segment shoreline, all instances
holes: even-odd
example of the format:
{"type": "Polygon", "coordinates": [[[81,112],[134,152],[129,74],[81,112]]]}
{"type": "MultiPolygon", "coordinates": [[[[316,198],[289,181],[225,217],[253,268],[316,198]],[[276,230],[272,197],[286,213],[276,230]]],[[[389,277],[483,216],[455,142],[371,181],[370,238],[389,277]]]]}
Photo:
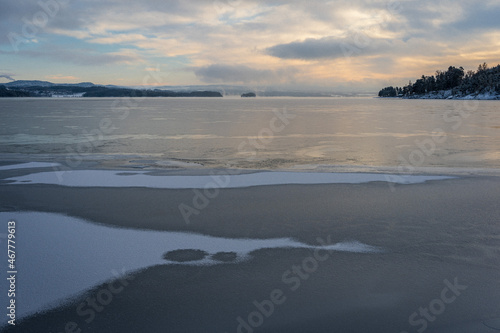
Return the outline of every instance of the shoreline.
{"type": "Polygon", "coordinates": [[[376,97],[379,98],[385,98],[408,99],[429,99],[458,100],[500,100],[500,93],[483,93],[485,94],[477,93],[469,94],[463,95],[465,94],[453,94],[451,90],[441,91],[428,93],[420,95],[403,96],[385,97],[376,97]]]}
{"type": "MultiPolygon", "coordinates": [[[[120,155],[116,156],[102,155],[89,155],[73,168],[66,165],[65,156],[52,155],[0,154],[0,171],[11,164],[13,175],[21,175],[25,174],[15,172],[15,165],[32,163],[41,164],[37,168],[45,168],[44,171],[65,172],[84,170],[102,170],[140,172],[146,172],[153,175],[185,175],[200,176],[216,174],[235,174],[239,175],[263,172],[293,172],[320,173],[346,173],[391,174],[404,176],[413,175],[466,176],[500,176],[500,168],[480,166],[475,167],[463,166],[430,166],[412,167],[397,165],[382,165],[378,166],[366,165],[336,164],[292,164],[285,167],[281,166],[264,168],[248,168],[242,167],[205,164],[199,160],[167,159],[149,155],[141,156],[120,155]]],[[[30,169],[27,164],[22,170],[30,169]]]]}

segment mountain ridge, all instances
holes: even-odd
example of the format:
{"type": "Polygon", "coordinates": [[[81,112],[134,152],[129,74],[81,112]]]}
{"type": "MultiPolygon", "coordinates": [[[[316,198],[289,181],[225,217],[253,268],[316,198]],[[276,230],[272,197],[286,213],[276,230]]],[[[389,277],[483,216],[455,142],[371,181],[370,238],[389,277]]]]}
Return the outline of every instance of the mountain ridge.
{"type": "Polygon", "coordinates": [[[38,87],[44,87],[63,86],[86,87],[91,87],[95,86],[95,84],[91,82],[83,82],[72,84],[74,83],[53,83],[48,81],[34,80],[16,80],[14,81],[3,84],[1,84],[5,86],[8,88],[16,88],[33,87],[37,86],[38,87]]]}

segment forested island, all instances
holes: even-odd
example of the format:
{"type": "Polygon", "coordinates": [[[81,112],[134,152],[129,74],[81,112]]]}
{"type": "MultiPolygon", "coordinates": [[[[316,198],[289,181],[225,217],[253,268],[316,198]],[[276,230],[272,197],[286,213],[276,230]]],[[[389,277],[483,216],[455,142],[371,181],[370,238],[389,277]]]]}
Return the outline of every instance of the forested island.
{"type": "Polygon", "coordinates": [[[394,87],[392,86],[384,88],[378,94],[379,97],[396,97],[409,98],[432,99],[500,99],[500,65],[489,69],[488,64],[484,63],[478,67],[477,71],[468,70],[466,73],[463,67],[458,67],[451,66],[445,71],[437,71],[435,75],[431,76],[427,76],[423,75],[412,84],[411,80],[407,86],[401,87],[394,87]]]}
{"type": "Polygon", "coordinates": [[[25,81],[17,83],[15,81],[4,85],[0,85],[0,97],[222,97],[222,93],[215,91],[200,91],[180,92],[157,89],[150,89],[148,90],[118,87],[100,86],[91,83],[69,84],[64,84],[58,85],[43,81],[25,81]]]}
{"type": "Polygon", "coordinates": [[[13,90],[7,89],[4,85],[0,85],[0,97],[29,97],[30,95],[29,93],[24,91],[18,90],[13,90]]]}
{"type": "Polygon", "coordinates": [[[130,89],[126,88],[116,88],[98,87],[94,87],[86,90],[82,97],[223,97],[220,92],[206,91],[178,92],[157,89],[151,90],[130,89]]]}

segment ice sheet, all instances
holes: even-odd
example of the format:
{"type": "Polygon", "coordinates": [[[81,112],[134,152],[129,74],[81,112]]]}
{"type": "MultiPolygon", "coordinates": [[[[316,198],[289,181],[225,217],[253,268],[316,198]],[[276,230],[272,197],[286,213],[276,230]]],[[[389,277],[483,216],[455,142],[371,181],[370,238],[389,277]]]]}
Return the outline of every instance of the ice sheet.
{"type": "MultiPolygon", "coordinates": [[[[235,263],[250,259],[253,251],[261,249],[276,248],[317,248],[335,251],[363,253],[379,253],[381,249],[355,241],[337,243],[325,246],[311,246],[288,238],[270,239],[233,239],[214,237],[193,233],[150,231],[109,227],[92,223],[60,214],[33,212],[0,212],[0,219],[3,226],[3,230],[7,230],[7,221],[16,221],[16,263],[18,292],[16,293],[17,315],[22,317],[56,305],[68,298],[89,289],[98,284],[115,278],[125,272],[130,272],[161,264],[204,265],[227,264],[213,259],[209,256],[219,252],[232,252],[237,255],[235,263]],[[162,259],[164,254],[172,250],[204,250],[208,255],[200,260],[184,262],[179,262],[162,259]]],[[[7,282],[4,278],[0,283],[2,290],[8,290],[7,282]]],[[[2,237],[1,243],[7,241],[2,237]]]]}

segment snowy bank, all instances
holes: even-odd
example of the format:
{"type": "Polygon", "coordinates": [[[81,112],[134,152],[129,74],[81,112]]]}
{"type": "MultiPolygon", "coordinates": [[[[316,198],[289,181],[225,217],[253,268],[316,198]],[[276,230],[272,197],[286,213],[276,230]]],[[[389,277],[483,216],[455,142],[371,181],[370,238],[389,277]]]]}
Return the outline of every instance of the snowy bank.
{"type": "Polygon", "coordinates": [[[433,92],[419,95],[403,96],[402,99],[445,99],[468,100],[500,100],[500,94],[494,91],[490,91],[479,93],[478,92],[469,94],[464,94],[460,92],[454,92],[451,90],[445,90],[441,91],[433,92]]]}

